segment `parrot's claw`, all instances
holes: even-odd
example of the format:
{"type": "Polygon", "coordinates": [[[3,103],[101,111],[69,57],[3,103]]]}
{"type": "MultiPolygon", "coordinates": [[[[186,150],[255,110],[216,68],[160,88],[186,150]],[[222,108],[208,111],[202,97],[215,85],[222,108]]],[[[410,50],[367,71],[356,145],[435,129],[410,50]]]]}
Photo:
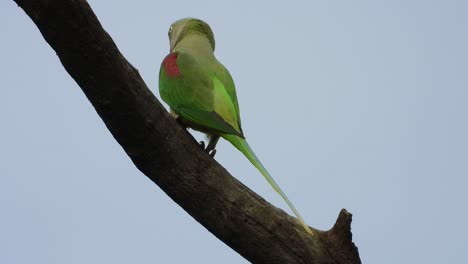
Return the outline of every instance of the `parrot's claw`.
{"type": "Polygon", "coordinates": [[[214,157],[216,153],[216,149],[210,149],[207,147],[206,146],[204,141],[200,141],[199,144],[200,147],[207,153],[212,157],[214,157]]]}
{"type": "Polygon", "coordinates": [[[213,159],[216,153],[216,149],[214,149],[209,152],[208,153],[213,159]]]}
{"type": "Polygon", "coordinates": [[[199,144],[200,147],[205,150],[205,142],[204,141],[200,141],[199,144]]]}

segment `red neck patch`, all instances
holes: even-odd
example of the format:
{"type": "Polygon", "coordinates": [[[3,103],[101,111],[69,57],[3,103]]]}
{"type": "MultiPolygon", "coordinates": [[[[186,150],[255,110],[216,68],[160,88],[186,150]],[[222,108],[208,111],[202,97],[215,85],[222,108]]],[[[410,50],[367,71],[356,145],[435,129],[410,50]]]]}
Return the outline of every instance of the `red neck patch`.
{"type": "Polygon", "coordinates": [[[166,73],[169,77],[175,77],[181,75],[179,67],[177,64],[177,58],[178,54],[176,53],[170,53],[170,54],[166,56],[162,63],[163,66],[166,73]]]}

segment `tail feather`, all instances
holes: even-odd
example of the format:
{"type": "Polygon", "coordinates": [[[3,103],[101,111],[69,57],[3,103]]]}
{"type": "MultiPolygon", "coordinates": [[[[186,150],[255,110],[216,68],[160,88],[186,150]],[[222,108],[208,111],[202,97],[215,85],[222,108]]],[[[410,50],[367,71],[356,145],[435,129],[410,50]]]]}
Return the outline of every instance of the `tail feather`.
{"type": "Polygon", "coordinates": [[[272,177],[257,157],[248,144],[246,140],[235,135],[225,134],[221,136],[228,141],[233,145],[246,156],[249,161],[257,168],[272,187],[284,200],[288,205],[297,217],[304,228],[309,234],[313,235],[313,233],[309,227],[305,222],[302,217],[289,199],[272,177]]]}

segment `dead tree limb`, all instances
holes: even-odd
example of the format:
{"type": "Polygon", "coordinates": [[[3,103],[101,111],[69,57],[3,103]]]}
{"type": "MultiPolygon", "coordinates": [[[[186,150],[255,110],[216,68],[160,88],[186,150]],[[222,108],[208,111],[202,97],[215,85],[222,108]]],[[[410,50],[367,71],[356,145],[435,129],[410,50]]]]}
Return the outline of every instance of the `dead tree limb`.
{"type": "Polygon", "coordinates": [[[85,0],[15,0],[37,26],[45,39],[56,52],[63,66],[81,88],[114,137],[134,163],[136,167],[154,182],[178,204],[209,231],[248,260],[255,263],[332,263],[349,264],[360,263],[358,252],[352,241],[350,229],[351,215],[343,208],[333,229],[324,232],[315,230],[316,236],[311,238],[295,219],[267,202],[230,175],[226,170],[204,152],[187,132],[171,118],[143,81],[138,72],[122,55],[85,0]]]}

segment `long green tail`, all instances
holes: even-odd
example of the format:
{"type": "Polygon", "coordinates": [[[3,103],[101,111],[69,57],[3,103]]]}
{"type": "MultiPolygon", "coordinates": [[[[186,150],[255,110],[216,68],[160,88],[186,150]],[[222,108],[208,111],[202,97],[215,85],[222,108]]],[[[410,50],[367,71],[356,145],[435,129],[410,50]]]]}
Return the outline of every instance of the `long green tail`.
{"type": "Polygon", "coordinates": [[[285,201],[294,213],[307,232],[313,236],[313,232],[305,222],[297,210],[269,173],[256,156],[248,144],[246,140],[240,137],[233,135],[225,134],[221,136],[228,141],[233,145],[246,156],[249,161],[257,168],[272,187],[285,201]]]}

